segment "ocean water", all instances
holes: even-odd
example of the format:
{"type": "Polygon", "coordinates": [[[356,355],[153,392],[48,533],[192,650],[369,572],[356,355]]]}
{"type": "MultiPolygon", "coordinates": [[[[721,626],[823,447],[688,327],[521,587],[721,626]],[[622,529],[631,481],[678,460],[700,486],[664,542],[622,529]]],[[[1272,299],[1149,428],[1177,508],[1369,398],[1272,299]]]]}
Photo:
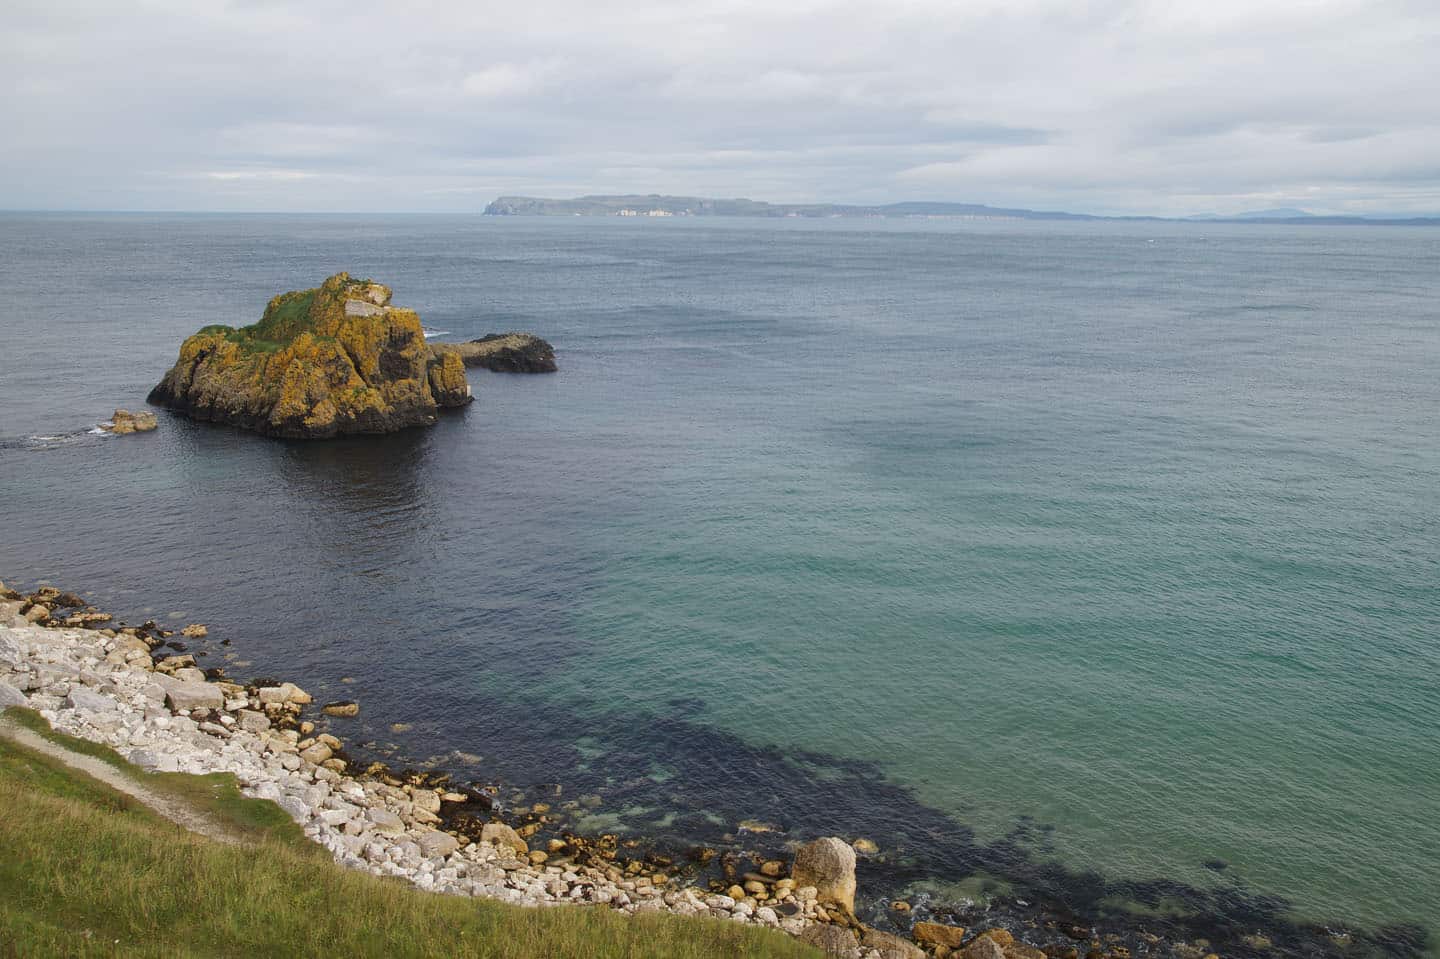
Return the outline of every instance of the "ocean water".
{"type": "Polygon", "coordinates": [[[896,895],[990,884],[1089,910],[1137,900],[1149,909],[1203,910],[1240,929],[1284,919],[1351,924],[1433,952],[1440,900],[1440,233],[1426,229],[1098,223],[503,219],[474,217],[40,216],[0,215],[0,579],[75,587],[121,615],[209,623],[208,666],[295,679],[322,698],[357,698],[362,716],[339,731],[398,761],[430,760],[525,791],[602,796],[578,825],[722,841],[745,819],[772,823],[783,836],[872,835],[885,855],[862,866],[861,887],[896,895]],[[478,402],[425,431],[322,443],[279,442],[163,415],[156,434],[115,439],[85,433],[117,406],[137,407],[198,326],[253,322],[274,292],[313,285],[339,269],[380,279],[452,340],[520,328],[553,341],[562,372],[530,377],[471,372],[478,402]]]}

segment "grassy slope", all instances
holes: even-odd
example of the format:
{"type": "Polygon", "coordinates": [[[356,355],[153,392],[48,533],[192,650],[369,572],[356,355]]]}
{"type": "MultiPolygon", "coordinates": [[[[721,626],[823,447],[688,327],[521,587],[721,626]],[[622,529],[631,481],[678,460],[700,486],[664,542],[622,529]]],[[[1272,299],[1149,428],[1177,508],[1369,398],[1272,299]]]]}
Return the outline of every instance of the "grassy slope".
{"type": "MultiPolygon", "coordinates": [[[[626,917],[603,908],[572,907],[532,909],[419,892],[401,883],[341,869],[305,840],[274,804],[242,798],[228,776],[149,775],[130,768],[147,786],[188,797],[254,838],[251,847],[226,846],[189,834],[124,796],[48,758],[0,738],[0,955],[174,956],[339,955],[349,957],[624,957],[819,956],[786,936],[729,922],[664,916],[626,917]]],[[[125,762],[104,748],[45,731],[46,735],[127,769],[125,762]]],[[[45,724],[31,713],[25,724],[43,729],[45,724]]]]}

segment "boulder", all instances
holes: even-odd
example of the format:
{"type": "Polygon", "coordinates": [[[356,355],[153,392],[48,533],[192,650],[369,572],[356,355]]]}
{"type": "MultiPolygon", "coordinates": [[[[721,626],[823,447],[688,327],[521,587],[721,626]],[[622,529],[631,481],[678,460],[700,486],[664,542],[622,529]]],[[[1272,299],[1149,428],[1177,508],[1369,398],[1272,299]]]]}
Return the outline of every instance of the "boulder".
{"type": "Polygon", "coordinates": [[[241,709],[235,714],[241,729],[253,733],[259,733],[269,729],[271,725],[270,721],[263,713],[248,709],[241,709]]]}
{"type": "Polygon", "coordinates": [[[322,713],[334,717],[349,718],[359,715],[359,704],[353,701],[337,701],[324,704],[322,708],[322,713]]]}
{"type": "Polygon", "coordinates": [[[102,427],[114,434],[121,435],[155,430],[158,425],[155,413],[145,412],[134,413],[124,409],[116,409],[110,422],[102,427]]]}
{"type": "Polygon", "coordinates": [[[299,754],[302,759],[313,764],[318,765],[331,758],[333,754],[331,747],[321,742],[317,742],[304,749],[300,750],[299,754]]]}
{"type": "Polygon", "coordinates": [[[12,706],[26,706],[28,702],[27,698],[22,691],[5,682],[0,681],[0,711],[12,706]]]}
{"type": "Polygon", "coordinates": [[[958,948],[962,945],[966,929],[954,926],[930,922],[916,922],[911,931],[913,938],[918,942],[946,946],[952,948],[958,948]]]}
{"type": "Polygon", "coordinates": [[[175,711],[203,708],[208,709],[222,709],[224,705],[223,691],[208,683],[177,680],[170,677],[164,677],[170,681],[163,684],[166,694],[166,700],[169,707],[175,711]]]}
{"type": "Polygon", "coordinates": [[[863,947],[877,951],[880,959],[925,959],[925,952],[915,944],[898,936],[877,930],[868,928],[864,931],[861,941],[863,947]]]}
{"type": "Polygon", "coordinates": [[[196,623],[187,625],[181,630],[182,635],[189,638],[205,638],[208,634],[208,629],[205,625],[196,623]]]}
{"type": "Polygon", "coordinates": [[[378,832],[393,835],[399,835],[405,832],[404,823],[396,813],[381,807],[374,807],[366,811],[366,818],[378,832]]]}
{"type": "Polygon", "coordinates": [[[166,703],[173,710],[218,710],[225,707],[225,694],[208,683],[191,683],[166,676],[168,683],[163,684],[166,689],[166,703]]]}
{"type": "Polygon", "coordinates": [[[1028,944],[1017,941],[1003,948],[1006,959],[1048,959],[1044,951],[1028,944]]]}
{"type": "Polygon", "coordinates": [[[1005,959],[1005,951],[993,938],[977,938],[964,948],[960,955],[964,959],[1005,959]]]}
{"type": "Polygon", "coordinates": [[[456,851],[460,846],[459,840],[447,833],[432,829],[427,829],[418,833],[415,840],[420,847],[422,854],[427,858],[442,857],[447,856],[456,851]]]}
{"type": "Polygon", "coordinates": [[[512,848],[519,856],[527,856],[529,851],[527,844],[512,827],[502,823],[488,823],[483,826],[481,834],[481,840],[496,846],[512,848]]]}
{"type": "Polygon", "coordinates": [[[813,924],[806,927],[797,938],[802,942],[820,949],[826,956],[838,959],[849,959],[860,954],[859,944],[851,931],[846,928],[824,924],[813,924]]]}
{"type": "Polygon", "coordinates": [[[835,837],[827,837],[808,842],[797,851],[791,873],[797,887],[813,886],[817,891],[817,898],[823,902],[835,902],[853,914],[856,888],[856,858],[854,850],[844,841],[835,837]]]}
{"type": "Polygon", "coordinates": [[[290,795],[285,795],[276,801],[278,806],[288,814],[295,821],[302,824],[308,821],[311,815],[311,810],[300,798],[290,795]]]}
{"type": "Polygon", "coordinates": [[[977,939],[989,939],[994,941],[1003,948],[1009,946],[1015,941],[1013,934],[1002,928],[997,927],[984,930],[977,934],[977,939]]]}
{"type": "Polygon", "coordinates": [[[114,712],[119,709],[119,705],[112,697],[86,688],[82,686],[73,686],[65,698],[65,707],[88,713],[99,713],[114,712]]]}
{"type": "Polygon", "coordinates": [[[198,420],[223,423],[272,436],[295,438],[324,438],[347,434],[383,433],[435,423],[439,408],[463,406],[472,399],[460,358],[437,357],[427,349],[420,319],[414,311],[391,306],[389,287],[340,273],[326,279],[319,287],[273,297],[257,324],[237,329],[221,325],[207,326],[183,342],[177,362],[148,396],[149,403],[168,407],[198,420]]]}
{"type": "Polygon", "coordinates": [[[292,683],[286,682],[276,686],[259,687],[258,696],[262,704],[274,705],[292,703],[300,705],[312,703],[312,697],[292,683]]]}

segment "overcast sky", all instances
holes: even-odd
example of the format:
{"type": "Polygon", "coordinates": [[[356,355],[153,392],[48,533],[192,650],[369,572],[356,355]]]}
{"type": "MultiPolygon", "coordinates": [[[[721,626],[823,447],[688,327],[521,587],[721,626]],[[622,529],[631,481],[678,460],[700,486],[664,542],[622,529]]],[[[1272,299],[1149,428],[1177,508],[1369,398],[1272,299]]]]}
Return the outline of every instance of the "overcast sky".
{"type": "Polygon", "coordinates": [[[0,208],[199,210],[477,210],[498,194],[570,196],[593,192],[664,192],[788,201],[863,202],[934,199],[1107,213],[1226,213],[1280,206],[1339,212],[1440,212],[1440,0],[688,0],[342,3],[184,0],[6,0],[0,15],[0,208]]]}

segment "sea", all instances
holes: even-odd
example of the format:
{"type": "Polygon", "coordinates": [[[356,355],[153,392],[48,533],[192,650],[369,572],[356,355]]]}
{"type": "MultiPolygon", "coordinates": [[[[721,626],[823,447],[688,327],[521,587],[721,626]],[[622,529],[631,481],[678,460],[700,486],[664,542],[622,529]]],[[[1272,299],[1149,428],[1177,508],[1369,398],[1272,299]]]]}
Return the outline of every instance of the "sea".
{"type": "Polygon", "coordinates": [[[1154,222],[481,217],[0,213],[0,580],[72,588],[126,622],[207,623],[202,662],[235,676],[291,678],[321,700],[356,699],[361,715],[332,726],[360,755],[500,785],[502,802],[551,802],[575,829],[724,846],[840,835],[878,844],[860,864],[860,898],[937,909],[950,902],[1045,901],[1080,915],[1200,916],[1221,931],[1267,936],[1270,955],[1321,955],[1314,931],[1388,955],[1437,955],[1440,893],[1440,229],[1154,222]],[[527,330],[555,345],[555,375],[469,373],[477,401],[425,430],[328,441],[279,441],[161,413],[157,432],[119,438],[94,433],[117,406],[136,410],[199,326],[255,322],[270,297],[343,271],[384,282],[445,341],[527,330]]]}

